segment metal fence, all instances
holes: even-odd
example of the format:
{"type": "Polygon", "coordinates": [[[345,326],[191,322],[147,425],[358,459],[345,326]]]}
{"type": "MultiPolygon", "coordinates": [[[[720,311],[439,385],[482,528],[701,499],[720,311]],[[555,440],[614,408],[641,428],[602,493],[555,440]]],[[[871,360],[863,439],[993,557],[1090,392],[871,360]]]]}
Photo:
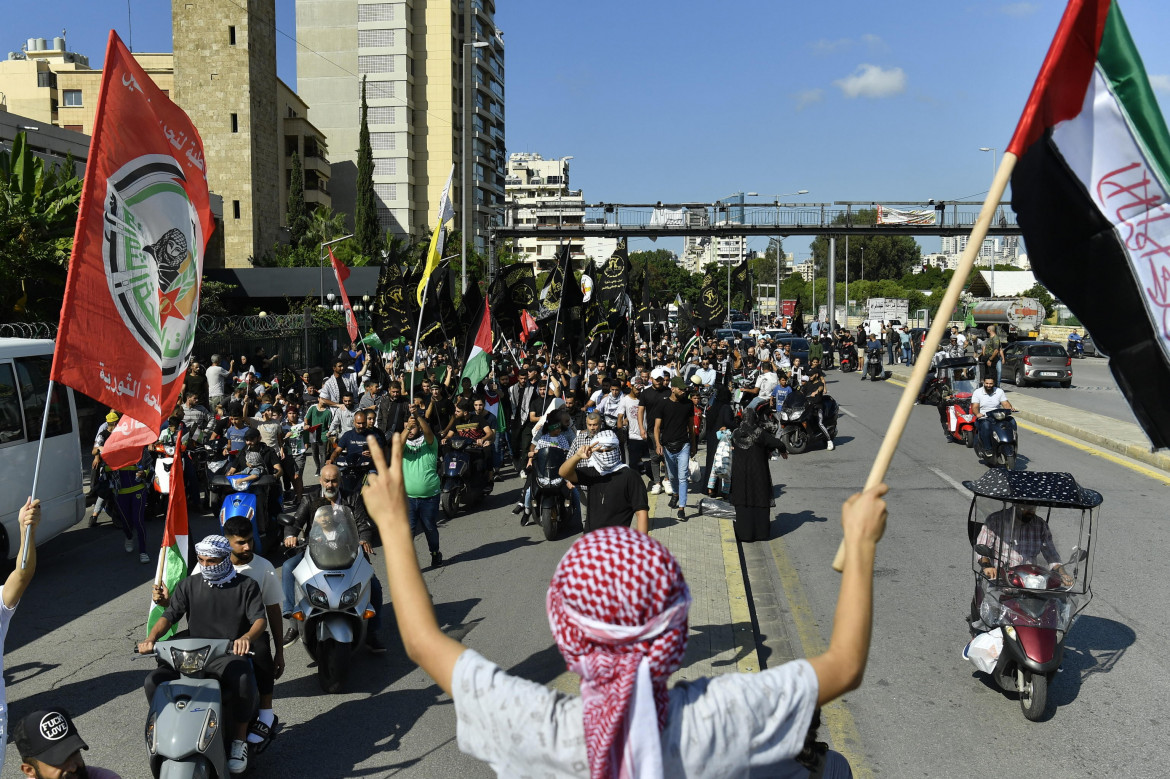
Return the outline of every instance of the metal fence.
{"type": "Polygon", "coordinates": [[[328,371],[331,362],[340,350],[348,347],[350,340],[345,326],[322,326],[312,323],[310,318],[298,314],[225,317],[200,316],[195,337],[194,352],[206,365],[212,354],[220,354],[224,365],[244,354],[252,361],[260,348],[269,357],[279,356],[278,367],[287,367],[297,371],[308,368],[321,367],[328,371]]]}

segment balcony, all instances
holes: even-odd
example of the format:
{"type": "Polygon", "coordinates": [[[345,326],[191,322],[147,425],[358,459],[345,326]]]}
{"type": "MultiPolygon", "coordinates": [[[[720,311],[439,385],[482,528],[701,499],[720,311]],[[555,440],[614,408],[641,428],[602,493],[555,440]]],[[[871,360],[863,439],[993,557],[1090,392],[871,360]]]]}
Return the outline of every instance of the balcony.
{"type": "Polygon", "coordinates": [[[322,156],[306,156],[302,161],[302,167],[306,172],[313,171],[327,179],[330,177],[331,173],[330,163],[322,156]]]}

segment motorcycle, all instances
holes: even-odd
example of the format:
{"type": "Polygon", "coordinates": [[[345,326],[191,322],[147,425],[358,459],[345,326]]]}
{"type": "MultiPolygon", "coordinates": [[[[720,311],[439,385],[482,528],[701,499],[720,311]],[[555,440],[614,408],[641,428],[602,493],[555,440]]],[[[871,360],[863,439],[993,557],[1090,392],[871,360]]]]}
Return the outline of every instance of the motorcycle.
{"type": "MultiPolygon", "coordinates": [[[[293,571],[297,591],[301,596],[291,618],[303,623],[300,634],[304,646],[317,665],[317,678],[326,693],[339,693],[346,682],[354,654],[365,642],[367,622],[376,615],[370,603],[373,567],[360,545],[359,533],[351,511],[344,507],[321,507],[314,516],[306,539],[301,545],[307,547],[307,553],[293,571]]],[[[281,519],[285,525],[292,520],[281,519]]]]}
{"type": "MultiPolygon", "coordinates": [[[[816,440],[825,440],[816,418],[814,407],[800,391],[792,391],[785,399],[778,414],[780,427],[778,436],[789,453],[796,454],[804,453],[816,440]]],[[[823,399],[823,419],[830,436],[836,438],[839,409],[838,404],[831,396],[825,395],[823,399]]]]}
{"type": "Polygon", "coordinates": [[[971,395],[978,386],[976,379],[978,368],[978,362],[972,357],[946,358],[939,361],[933,369],[934,376],[928,376],[925,387],[919,398],[920,402],[937,405],[944,435],[949,442],[960,442],[969,447],[973,447],[975,436],[975,417],[971,410],[971,395]]]}
{"type": "Polygon", "coordinates": [[[1033,722],[1042,719],[1046,709],[1048,687],[1062,663],[1064,641],[1075,620],[1092,599],[1090,543],[1097,536],[1096,517],[1103,498],[1097,491],[1081,487],[1069,473],[1015,472],[996,469],[977,480],[963,483],[974,495],[968,517],[968,533],[972,548],[972,567],[977,579],[969,618],[971,639],[962,653],[1004,691],[1017,692],[1024,717],[1033,722]],[[1037,536],[1035,526],[1019,531],[1024,522],[1041,524],[1042,542],[1034,552],[1021,538],[1037,536]],[[1061,560],[1058,550],[1072,541],[1069,556],[1061,560]]]}
{"type": "Polygon", "coordinates": [[[551,541],[559,536],[562,526],[566,523],[572,512],[569,487],[565,481],[559,474],[559,468],[567,460],[567,452],[559,447],[544,447],[536,451],[534,459],[535,485],[532,496],[530,510],[533,515],[538,517],[545,539],[551,541]]]}
{"type": "Polygon", "coordinates": [[[155,644],[154,657],[181,674],[179,679],[159,684],[150,703],[145,729],[145,738],[152,775],[156,777],[229,777],[227,763],[231,740],[234,724],[223,704],[219,680],[206,674],[204,670],[209,663],[230,654],[232,642],[225,639],[186,638],[160,641],[155,644]]]}
{"type": "Polygon", "coordinates": [[[1069,334],[1066,344],[1066,350],[1070,358],[1084,358],[1084,343],[1081,337],[1069,334]]]}
{"type": "Polygon", "coordinates": [[[868,378],[874,381],[880,380],[885,378],[885,369],[883,361],[883,355],[884,349],[880,347],[871,347],[866,349],[866,357],[864,371],[861,380],[868,378]]]}
{"type": "Polygon", "coordinates": [[[857,368],[857,349],[851,345],[841,346],[840,365],[840,371],[844,373],[854,372],[857,368]]]}
{"type": "Polygon", "coordinates": [[[214,491],[227,493],[220,502],[218,517],[221,530],[226,520],[237,516],[246,518],[252,525],[256,549],[263,554],[265,549],[264,540],[268,539],[272,548],[279,542],[279,525],[277,521],[271,521],[267,515],[266,500],[260,496],[267,496],[264,488],[276,490],[279,486],[277,480],[270,476],[265,475],[248,482],[248,474],[236,474],[228,476],[218,474],[210,479],[211,487],[214,491]]]}
{"type": "Polygon", "coordinates": [[[980,460],[988,467],[1001,467],[1010,471],[1014,470],[1017,451],[1017,427],[1010,410],[1000,408],[989,411],[986,415],[989,420],[991,445],[989,450],[983,449],[977,429],[974,436],[973,447],[980,460]]]}
{"type": "Polygon", "coordinates": [[[470,511],[492,492],[494,485],[486,459],[491,456],[491,448],[478,446],[472,439],[456,436],[444,445],[440,471],[442,482],[440,505],[445,516],[452,520],[460,510],[470,511]]]}

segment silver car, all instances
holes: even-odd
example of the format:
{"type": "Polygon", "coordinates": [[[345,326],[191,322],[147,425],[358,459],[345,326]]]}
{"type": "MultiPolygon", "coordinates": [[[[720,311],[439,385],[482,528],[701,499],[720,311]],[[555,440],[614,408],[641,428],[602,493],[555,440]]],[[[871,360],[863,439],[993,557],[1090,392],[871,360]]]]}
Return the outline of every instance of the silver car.
{"type": "Polygon", "coordinates": [[[1066,388],[1072,384],[1072,361],[1064,345],[1048,341],[1019,341],[1010,343],[1004,349],[1003,378],[1021,387],[1045,381],[1054,381],[1066,388]]]}

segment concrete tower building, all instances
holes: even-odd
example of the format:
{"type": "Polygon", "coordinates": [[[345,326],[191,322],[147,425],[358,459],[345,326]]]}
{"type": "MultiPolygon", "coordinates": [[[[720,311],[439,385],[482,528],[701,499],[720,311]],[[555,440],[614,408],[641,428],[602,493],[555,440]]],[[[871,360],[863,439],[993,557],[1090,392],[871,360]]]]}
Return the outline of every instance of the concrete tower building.
{"type": "Polygon", "coordinates": [[[494,25],[494,0],[296,0],[297,37],[303,45],[297,49],[297,91],[310,107],[310,119],[330,138],[331,191],[334,207],[352,218],[356,196],[356,164],[359,135],[361,78],[365,77],[369,127],[374,160],[374,180],[382,228],[417,239],[432,229],[441,193],[454,164],[455,172],[451,193],[456,212],[456,227],[461,226],[465,105],[471,152],[467,174],[470,182],[468,208],[475,218],[472,226],[482,248],[482,229],[493,208],[504,203],[504,45],[494,25]],[[476,42],[487,44],[478,48],[465,45],[476,42]],[[473,91],[464,95],[465,80],[473,91]]]}
{"type": "Polygon", "coordinates": [[[237,2],[192,2],[188,0],[172,0],[174,63],[174,99],[188,114],[203,137],[209,187],[224,199],[224,253],[228,267],[250,267],[249,259],[270,251],[278,239],[282,210],[277,193],[284,166],[278,146],[277,95],[274,0],[241,0],[237,2]]]}

